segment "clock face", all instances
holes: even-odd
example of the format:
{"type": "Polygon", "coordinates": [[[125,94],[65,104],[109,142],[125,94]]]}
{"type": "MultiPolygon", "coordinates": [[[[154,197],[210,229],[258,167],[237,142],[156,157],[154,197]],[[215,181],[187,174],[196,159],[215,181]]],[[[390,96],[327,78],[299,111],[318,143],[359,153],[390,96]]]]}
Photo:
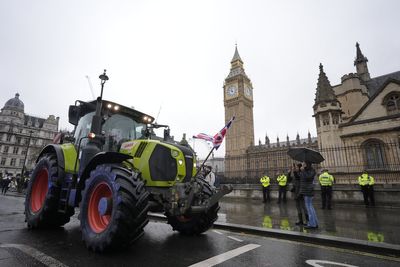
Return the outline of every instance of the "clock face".
{"type": "Polygon", "coordinates": [[[236,93],[237,92],[237,88],[234,86],[230,86],[229,88],[228,86],[227,94],[230,96],[234,96],[236,93]]]}
{"type": "Polygon", "coordinates": [[[251,97],[252,96],[252,92],[250,87],[246,86],[245,88],[245,92],[244,90],[246,96],[251,97]]]}

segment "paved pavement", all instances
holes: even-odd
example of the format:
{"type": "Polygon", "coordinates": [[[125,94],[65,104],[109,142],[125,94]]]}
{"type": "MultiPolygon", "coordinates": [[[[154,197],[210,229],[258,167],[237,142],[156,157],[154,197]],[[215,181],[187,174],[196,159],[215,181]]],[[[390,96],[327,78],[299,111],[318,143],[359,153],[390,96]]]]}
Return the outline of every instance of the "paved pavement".
{"type": "Polygon", "coordinates": [[[294,200],[290,199],[286,204],[277,204],[275,200],[264,204],[261,200],[243,199],[235,199],[225,198],[220,202],[221,208],[219,214],[219,222],[253,226],[274,229],[278,229],[304,233],[310,233],[338,237],[342,237],[373,242],[400,245],[400,208],[379,207],[369,208],[359,205],[335,205],[332,210],[322,210],[319,203],[315,203],[319,226],[318,230],[307,230],[295,225],[297,218],[297,212],[294,200]]]}

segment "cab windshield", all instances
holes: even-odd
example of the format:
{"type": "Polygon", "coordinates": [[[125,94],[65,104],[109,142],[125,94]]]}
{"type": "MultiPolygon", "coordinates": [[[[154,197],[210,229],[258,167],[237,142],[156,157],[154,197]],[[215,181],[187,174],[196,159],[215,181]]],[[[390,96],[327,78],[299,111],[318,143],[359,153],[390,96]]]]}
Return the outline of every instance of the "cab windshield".
{"type": "MultiPolygon", "coordinates": [[[[105,140],[104,151],[118,151],[122,143],[131,140],[136,139],[140,139],[144,138],[143,133],[145,129],[145,124],[137,122],[131,118],[120,114],[115,114],[106,119],[103,123],[102,130],[105,135],[105,140]]],[[[96,113],[92,112],[87,114],[80,119],[75,131],[75,135],[76,145],[78,145],[79,140],[89,134],[91,128],[92,118],[96,113]]],[[[81,142],[81,146],[83,146],[87,143],[87,139],[83,139],[81,142]]]]}

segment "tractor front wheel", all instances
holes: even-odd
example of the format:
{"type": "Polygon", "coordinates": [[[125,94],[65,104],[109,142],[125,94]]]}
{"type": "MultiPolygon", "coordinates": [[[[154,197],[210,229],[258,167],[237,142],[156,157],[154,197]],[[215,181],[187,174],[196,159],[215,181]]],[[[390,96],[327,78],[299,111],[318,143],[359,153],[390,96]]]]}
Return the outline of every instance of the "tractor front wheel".
{"type": "Polygon", "coordinates": [[[58,173],[57,159],[55,154],[44,154],[39,160],[32,173],[30,181],[28,185],[25,201],[25,216],[27,224],[29,228],[42,228],[62,226],[69,221],[74,212],[73,208],[68,208],[66,212],[62,212],[58,211],[59,200],[60,196],[61,186],[63,177],[60,177],[58,173]]]}
{"type": "MultiPolygon", "coordinates": [[[[202,213],[174,216],[166,214],[169,223],[173,229],[184,235],[198,235],[206,231],[211,227],[218,217],[217,213],[219,209],[219,204],[217,203],[209,208],[208,211],[202,213]]],[[[202,190],[199,194],[195,197],[194,202],[195,205],[201,205],[216,192],[207,182],[202,179],[197,179],[196,182],[201,186],[202,190]]]]}
{"type": "Polygon", "coordinates": [[[86,183],[82,198],[80,220],[83,239],[89,249],[99,252],[119,247],[124,247],[128,246],[142,235],[144,226],[148,223],[147,215],[148,207],[148,199],[149,193],[145,190],[143,182],[140,181],[137,174],[122,167],[117,165],[99,165],[91,173],[86,183]]]}

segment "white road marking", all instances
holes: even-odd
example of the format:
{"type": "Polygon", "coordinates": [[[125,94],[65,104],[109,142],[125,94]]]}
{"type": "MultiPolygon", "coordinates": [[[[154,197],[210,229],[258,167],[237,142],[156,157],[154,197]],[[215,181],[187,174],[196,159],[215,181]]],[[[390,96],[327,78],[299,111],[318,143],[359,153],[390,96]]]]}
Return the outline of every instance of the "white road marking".
{"type": "Polygon", "coordinates": [[[219,231],[215,230],[211,230],[214,232],[220,235],[223,235],[223,233],[219,231]]]}
{"type": "Polygon", "coordinates": [[[243,240],[237,238],[232,236],[226,236],[229,238],[239,242],[243,242],[243,240]]]}
{"type": "Polygon", "coordinates": [[[191,267],[209,267],[214,266],[228,260],[237,256],[244,253],[257,248],[261,246],[260,245],[254,244],[250,244],[243,246],[236,249],[232,250],[229,251],[213,257],[198,263],[188,266],[191,267]]]}
{"type": "Polygon", "coordinates": [[[357,267],[359,266],[352,265],[341,263],[329,261],[321,260],[310,260],[312,259],[308,260],[307,259],[306,263],[314,267],[323,267],[326,265],[324,264],[333,265],[347,267],[357,267]]]}
{"type": "Polygon", "coordinates": [[[0,244],[1,249],[2,248],[13,248],[17,249],[30,256],[34,258],[42,263],[47,266],[54,267],[68,267],[68,266],[53,258],[29,246],[21,244],[0,244]]]}

